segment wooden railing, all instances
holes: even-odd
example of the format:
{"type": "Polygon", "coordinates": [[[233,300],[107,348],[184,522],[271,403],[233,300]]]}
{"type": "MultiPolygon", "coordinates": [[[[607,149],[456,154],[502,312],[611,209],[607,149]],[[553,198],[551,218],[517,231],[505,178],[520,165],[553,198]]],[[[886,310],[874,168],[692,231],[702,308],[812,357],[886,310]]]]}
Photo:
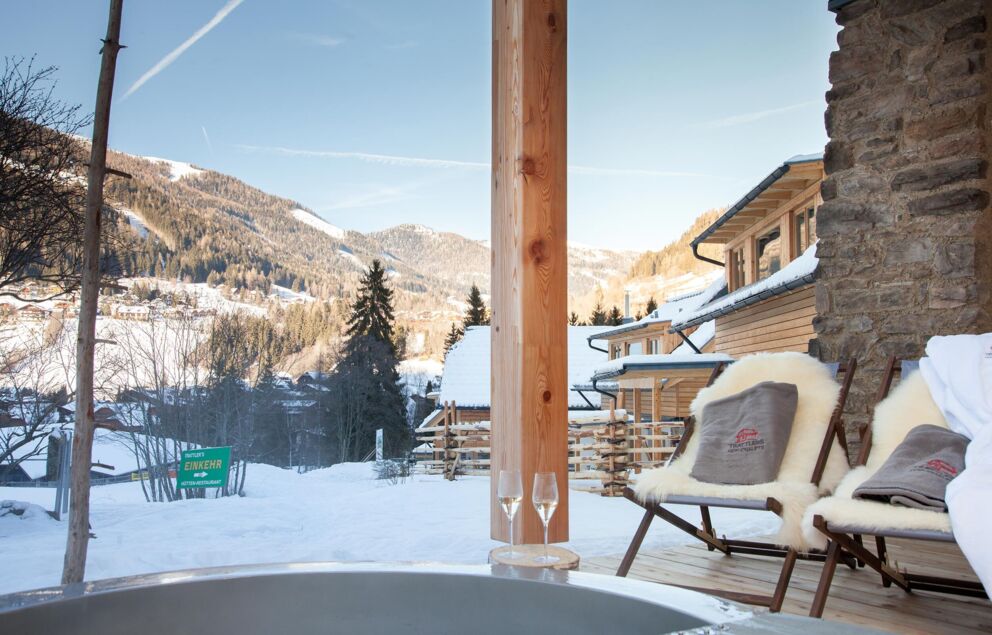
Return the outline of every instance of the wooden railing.
{"type": "MultiPolygon", "coordinates": [[[[674,451],[683,431],[682,421],[648,422],[632,422],[626,410],[614,410],[570,413],[568,424],[569,477],[574,481],[590,481],[590,490],[598,491],[605,496],[620,496],[632,473],[663,465],[674,451]]],[[[491,427],[488,421],[462,423],[455,403],[444,403],[442,424],[416,429],[418,442],[432,444],[432,457],[417,460],[418,472],[429,474],[439,474],[452,481],[458,475],[488,475],[490,467],[490,443],[491,427]]]]}

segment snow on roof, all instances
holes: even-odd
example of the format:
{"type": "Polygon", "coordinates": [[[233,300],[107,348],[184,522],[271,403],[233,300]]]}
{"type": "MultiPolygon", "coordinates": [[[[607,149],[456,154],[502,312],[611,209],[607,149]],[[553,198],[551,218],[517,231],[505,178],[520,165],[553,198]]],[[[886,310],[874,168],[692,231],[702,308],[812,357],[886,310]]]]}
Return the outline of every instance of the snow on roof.
{"type": "Polygon", "coordinates": [[[690,355],[680,354],[631,355],[615,359],[596,367],[594,377],[598,379],[618,377],[630,370],[644,369],[679,368],[698,368],[711,367],[720,362],[733,362],[733,357],[720,353],[707,353],[690,355]]]}
{"type": "MultiPolygon", "coordinates": [[[[701,350],[715,338],[715,320],[711,320],[701,324],[688,338],[697,349],[701,350]]],[[[684,342],[671,351],[671,355],[681,355],[698,354],[689,345],[684,342]]]]}
{"type": "Polygon", "coordinates": [[[760,301],[813,282],[818,263],[816,255],[816,243],[813,244],[799,257],[769,277],[736,290],[703,306],[692,312],[685,314],[671,324],[673,329],[680,329],[702,323],[760,301]]]}
{"type": "MultiPolygon", "coordinates": [[[[453,346],[446,357],[439,402],[454,402],[460,407],[489,408],[491,403],[491,343],[489,326],[473,326],[467,328],[462,340],[453,346]]],[[[587,338],[596,339],[596,335],[611,328],[602,326],[568,326],[568,386],[588,382],[595,367],[607,359],[607,353],[589,348],[587,338]]],[[[568,390],[568,407],[581,409],[589,406],[577,392],[568,390]]]]}
{"type": "Polygon", "coordinates": [[[439,408],[427,415],[417,427],[420,428],[426,427],[429,423],[441,414],[443,410],[439,408]]]}
{"type": "Polygon", "coordinates": [[[610,329],[598,335],[602,338],[613,336],[642,329],[652,324],[667,322],[673,322],[684,315],[692,312],[720,295],[726,289],[726,281],[723,273],[719,272],[706,288],[693,292],[681,294],[670,298],[657,309],[638,321],[610,329]]]}

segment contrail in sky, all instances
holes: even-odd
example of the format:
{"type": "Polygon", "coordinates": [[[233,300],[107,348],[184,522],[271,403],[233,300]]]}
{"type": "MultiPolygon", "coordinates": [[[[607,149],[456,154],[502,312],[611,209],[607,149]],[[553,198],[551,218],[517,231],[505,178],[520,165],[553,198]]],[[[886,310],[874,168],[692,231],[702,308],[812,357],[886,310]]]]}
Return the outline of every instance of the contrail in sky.
{"type": "Polygon", "coordinates": [[[730,116],[701,123],[700,126],[711,128],[719,128],[732,126],[751,122],[795,110],[815,104],[822,103],[819,101],[808,101],[778,108],[730,116]]]}
{"type": "Polygon", "coordinates": [[[205,126],[201,126],[201,130],[206,143],[211,153],[213,152],[213,147],[205,126]]]}
{"type": "MultiPolygon", "coordinates": [[[[267,152],[287,156],[300,156],[324,158],[353,159],[369,163],[408,167],[457,168],[484,169],[488,170],[491,165],[487,162],[478,162],[378,154],[359,152],[319,150],[312,150],[238,144],[242,150],[267,152]]],[[[570,165],[568,171],[575,174],[618,176],[685,177],[700,177],[715,178],[706,174],[682,171],[668,171],[632,168],[608,168],[570,165]]]]}
{"type": "Polygon", "coordinates": [[[183,54],[190,47],[219,24],[236,8],[241,4],[244,0],[229,0],[226,4],[205,24],[175,49],[169,53],[141,76],[127,91],[123,97],[125,99],[135,92],[149,80],[166,68],[183,54]]]}

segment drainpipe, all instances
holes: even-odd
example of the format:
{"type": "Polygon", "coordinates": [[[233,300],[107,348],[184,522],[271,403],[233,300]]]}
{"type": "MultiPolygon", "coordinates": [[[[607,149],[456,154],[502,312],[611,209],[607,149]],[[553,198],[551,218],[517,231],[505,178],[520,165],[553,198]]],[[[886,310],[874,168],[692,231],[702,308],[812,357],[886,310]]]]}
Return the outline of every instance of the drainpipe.
{"type": "Polygon", "coordinates": [[[726,267],[726,263],[718,261],[702,255],[698,251],[698,244],[692,241],[691,246],[693,254],[696,259],[716,265],[722,267],[726,267]]]}
{"type": "Polygon", "coordinates": [[[675,330],[675,333],[679,335],[683,342],[687,345],[694,351],[698,354],[702,354],[702,351],[692,342],[690,338],[686,336],[682,330],[675,330]]]}
{"type": "Polygon", "coordinates": [[[617,395],[604,390],[598,388],[597,384],[598,380],[593,377],[592,383],[592,387],[594,391],[613,400],[614,408],[616,407],[617,399],[617,395]]]}
{"type": "Polygon", "coordinates": [[[587,339],[587,344],[590,349],[609,354],[609,350],[601,348],[598,347],[593,345],[592,341],[594,341],[591,339],[587,339]]]}

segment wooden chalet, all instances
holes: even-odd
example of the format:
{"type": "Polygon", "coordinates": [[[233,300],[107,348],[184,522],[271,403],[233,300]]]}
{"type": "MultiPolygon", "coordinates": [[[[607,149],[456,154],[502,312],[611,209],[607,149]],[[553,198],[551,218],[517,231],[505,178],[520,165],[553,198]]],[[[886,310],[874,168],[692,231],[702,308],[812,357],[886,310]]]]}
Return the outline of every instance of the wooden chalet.
{"type": "MultiPolygon", "coordinates": [[[[723,278],[719,276],[706,289],[669,298],[663,305],[640,320],[629,322],[596,335],[607,342],[607,352],[610,360],[647,360],[656,355],[690,355],[713,352],[713,323],[705,323],[685,329],[680,335],[671,329],[673,321],[696,310],[724,293],[726,288],[723,278]]],[[[661,384],[665,377],[655,373],[634,377],[624,373],[604,386],[598,381],[587,387],[603,396],[613,398],[615,406],[630,413],[634,422],[660,422],[686,418],[688,407],[705,378],[687,377],[661,384]]],[[[596,346],[590,338],[589,345],[596,346]]]]}
{"type": "Polygon", "coordinates": [[[674,319],[672,330],[686,332],[712,320],[715,324],[715,336],[711,350],[735,357],[756,352],[794,351],[807,352],[815,338],[813,319],[816,315],[814,285],[817,262],[815,255],[817,209],[821,203],[820,187],[824,174],[822,154],[796,156],[785,161],[691,242],[696,258],[724,266],[728,294],[674,319]],[[704,244],[722,245],[724,252],[723,263],[698,254],[698,247],[704,244]]]}

